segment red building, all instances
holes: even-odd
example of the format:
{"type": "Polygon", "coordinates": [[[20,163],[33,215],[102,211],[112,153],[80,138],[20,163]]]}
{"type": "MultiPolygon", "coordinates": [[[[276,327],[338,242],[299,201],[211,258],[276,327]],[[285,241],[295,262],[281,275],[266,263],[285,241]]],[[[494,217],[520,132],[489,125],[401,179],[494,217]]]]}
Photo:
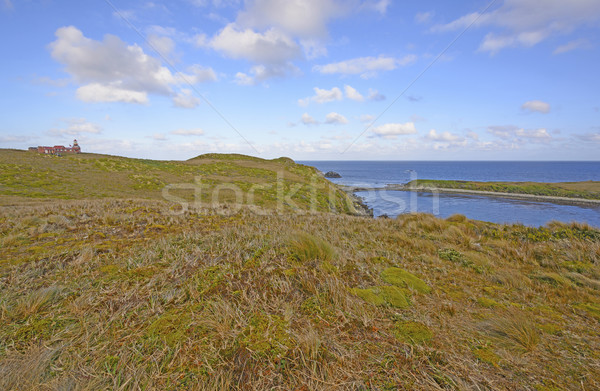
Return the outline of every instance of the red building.
{"type": "Polygon", "coordinates": [[[74,153],[81,153],[81,149],[78,144],[77,140],[74,140],[73,145],[69,147],[66,147],[61,145],[57,145],[53,147],[44,146],[32,147],[29,148],[30,151],[37,151],[38,153],[49,154],[74,153]]]}

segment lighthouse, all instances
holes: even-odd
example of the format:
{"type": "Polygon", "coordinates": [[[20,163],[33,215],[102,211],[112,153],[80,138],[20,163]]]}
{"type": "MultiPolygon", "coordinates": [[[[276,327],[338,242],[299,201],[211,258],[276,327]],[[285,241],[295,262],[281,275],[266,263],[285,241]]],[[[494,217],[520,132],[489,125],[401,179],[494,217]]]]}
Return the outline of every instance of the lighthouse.
{"type": "Polygon", "coordinates": [[[73,141],[72,151],[75,153],[80,153],[81,151],[81,149],[76,139],[73,141]]]}

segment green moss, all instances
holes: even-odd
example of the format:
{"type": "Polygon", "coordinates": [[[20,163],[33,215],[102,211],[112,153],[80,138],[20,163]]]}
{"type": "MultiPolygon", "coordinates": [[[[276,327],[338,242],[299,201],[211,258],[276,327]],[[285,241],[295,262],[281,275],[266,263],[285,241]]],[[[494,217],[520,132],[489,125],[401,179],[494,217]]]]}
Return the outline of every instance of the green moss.
{"type": "Polygon", "coordinates": [[[455,250],[450,248],[445,248],[447,249],[442,249],[438,250],[438,256],[442,259],[455,263],[459,264],[465,268],[469,268],[473,270],[478,273],[482,273],[483,269],[481,266],[477,265],[459,252],[455,250]]]}
{"type": "Polygon", "coordinates": [[[371,304],[376,305],[384,305],[385,301],[383,297],[377,293],[375,289],[373,288],[362,289],[358,288],[352,288],[351,293],[359,297],[365,301],[371,304]]]}
{"type": "Polygon", "coordinates": [[[169,347],[173,347],[181,343],[186,339],[188,330],[191,322],[191,315],[187,313],[174,312],[168,312],[160,316],[149,325],[145,333],[145,338],[152,343],[163,342],[169,347]]]}
{"type": "Polygon", "coordinates": [[[404,288],[410,288],[415,290],[421,293],[430,293],[432,289],[425,282],[414,275],[400,268],[394,267],[385,269],[382,273],[382,278],[385,282],[404,288]]]}
{"type": "Polygon", "coordinates": [[[407,292],[404,290],[395,286],[380,286],[375,289],[378,289],[385,302],[389,304],[393,307],[400,308],[406,308],[410,307],[411,303],[407,295],[407,292]]]}
{"type": "Polygon", "coordinates": [[[393,332],[395,337],[400,341],[407,343],[414,344],[421,344],[425,343],[429,341],[433,338],[433,334],[431,330],[425,325],[421,323],[412,321],[399,321],[395,323],[393,332]]]}
{"type": "Polygon", "coordinates": [[[484,307],[488,308],[492,308],[501,307],[502,305],[493,299],[484,297],[479,297],[477,300],[478,304],[479,304],[484,307]]]}
{"type": "Polygon", "coordinates": [[[238,338],[239,344],[257,355],[267,357],[280,357],[284,356],[286,352],[294,346],[294,341],[289,332],[287,322],[280,316],[276,315],[256,314],[249,321],[247,325],[238,338]]]}
{"type": "Polygon", "coordinates": [[[472,349],[474,356],[479,360],[483,362],[494,366],[495,367],[499,367],[500,358],[490,347],[486,346],[479,346],[472,349]]]}
{"type": "Polygon", "coordinates": [[[395,286],[380,286],[376,287],[364,289],[355,288],[351,289],[351,293],[374,305],[383,305],[388,304],[393,307],[398,308],[406,308],[410,307],[411,303],[408,297],[408,292],[395,286]]]}

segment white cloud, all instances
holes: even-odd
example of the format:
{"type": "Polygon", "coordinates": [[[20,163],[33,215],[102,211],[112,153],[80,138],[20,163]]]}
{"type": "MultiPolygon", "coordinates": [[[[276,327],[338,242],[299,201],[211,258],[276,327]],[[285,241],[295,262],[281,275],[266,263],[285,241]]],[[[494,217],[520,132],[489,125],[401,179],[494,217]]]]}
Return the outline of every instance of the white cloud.
{"type": "Polygon", "coordinates": [[[488,26],[496,28],[497,32],[491,32],[486,35],[479,49],[493,54],[504,48],[520,46],[530,47],[539,43],[551,36],[568,35],[578,28],[588,24],[594,23],[600,20],[600,2],[593,0],[572,0],[568,1],[556,0],[548,0],[541,3],[537,0],[505,0],[503,4],[496,10],[483,14],[476,12],[465,15],[447,24],[432,27],[432,31],[452,31],[466,28],[468,26],[479,27],[488,26]]]}
{"type": "Polygon", "coordinates": [[[504,125],[502,126],[489,126],[488,128],[488,132],[495,136],[500,138],[505,139],[509,138],[515,134],[515,133],[519,128],[515,126],[511,125],[504,125]]]}
{"type": "Polygon", "coordinates": [[[157,141],[166,141],[167,139],[165,135],[161,133],[155,133],[149,137],[157,141]]]}
{"type": "Polygon", "coordinates": [[[346,124],[349,122],[348,121],[344,116],[340,114],[335,112],[330,113],[326,115],[325,123],[328,124],[346,124]]]}
{"type": "Polygon", "coordinates": [[[117,83],[105,85],[98,83],[93,83],[79,87],[76,91],[76,95],[79,100],[86,102],[120,102],[144,104],[148,103],[148,97],[146,92],[136,91],[118,87],[122,83],[117,83]]]}
{"type": "Polygon", "coordinates": [[[547,103],[542,101],[536,100],[532,100],[534,101],[528,101],[524,103],[521,107],[522,110],[525,110],[530,112],[549,113],[551,109],[550,104],[547,103]]]}
{"type": "Polygon", "coordinates": [[[556,48],[553,52],[553,54],[561,54],[565,53],[581,48],[586,48],[590,46],[588,41],[584,39],[578,39],[569,42],[556,48]]]}
{"type": "Polygon", "coordinates": [[[382,101],[386,99],[386,97],[378,92],[377,90],[373,89],[369,89],[368,99],[374,101],[382,101]]]}
{"type": "Polygon", "coordinates": [[[356,1],[322,0],[291,0],[287,1],[275,0],[254,0],[249,2],[248,8],[239,14],[237,21],[240,25],[255,28],[266,28],[274,26],[295,36],[302,37],[325,37],[327,33],[327,23],[332,19],[344,16],[355,6],[356,1]]]}
{"type": "Polygon", "coordinates": [[[304,113],[301,118],[301,122],[306,125],[314,125],[318,124],[318,121],[317,121],[311,116],[307,113],[304,113]]]}
{"type": "Polygon", "coordinates": [[[360,101],[358,102],[364,101],[364,97],[355,89],[349,85],[345,85],[344,87],[345,93],[347,98],[356,101],[360,101]]]}
{"type": "Polygon", "coordinates": [[[444,142],[456,142],[464,140],[463,138],[457,135],[451,133],[447,131],[439,133],[434,129],[431,129],[427,135],[426,138],[433,141],[444,142]]]}
{"type": "Polygon", "coordinates": [[[335,87],[330,90],[323,89],[316,87],[314,88],[315,94],[314,96],[298,100],[298,104],[301,106],[307,106],[311,101],[320,104],[334,101],[338,101],[343,99],[343,94],[341,90],[337,87],[335,87]]]}
{"type": "Polygon", "coordinates": [[[364,57],[323,65],[317,65],[313,67],[313,70],[323,74],[339,74],[350,75],[359,74],[364,78],[368,78],[376,75],[378,71],[390,71],[395,69],[399,66],[405,66],[415,61],[417,57],[411,54],[399,59],[384,56],[374,57],[364,57]]]}
{"type": "Polygon", "coordinates": [[[400,135],[406,135],[418,133],[413,122],[408,122],[406,123],[390,123],[379,126],[372,129],[372,132],[377,135],[386,138],[395,138],[400,135]]]}
{"type": "Polygon", "coordinates": [[[511,140],[515,141],[519,139],[527,139],[534,142],[546,142],[552,139],[552,136],[548,133],[546,129],[542,128],[538,129],[530,129],[528,130],[511,125],[505,126],[492,126],[488,127],[488,132],[499,138],[506,140],[511,140]]]}
{"type": "Polygon", "coordinates": [[[368,123],[372,122],[375,118],[375,116],[367,114],[365,114],[360,116],[360,121],[364,123],[368,123]]]}
{"type": "Polygon", "coordinates": [[[552,136],[548,133],[546,129],[541,128],[541,129],[528,130],[522,129],[518,129],[515,133],[515,135],[522,138],[542,140],[547,140],[552,138],[552,136]]]}
{"type": "Polygon", "coordinates": [[[179,129],[169,132],[174,135],[185,136],[199,136],[204,135],[204,131],[202,129],[198,128],[196,129],[179,129]]]}
{"type": "Polygon", "coordinates": [[[84,118],[68,118],[61,120],[66,126],[62,128],[55,128],[50,130],[49,133],[53,135],[60,136],[68,135],[73,136],[77,136],[84,133],[93,134],[99,134],[102,132],[102,128],[99,125],[89,122],[84,118]]]}
{"type": "Polygon", "coordinates": [[[150,34],[147,38],[148,42],[152,49],[156,50],[159,54],[166,57],[170,57],[175,48],[175,43],[170,37],[164,36],[160,36],[156,34],[150,34]]]}
{"type": "Polygon", "coordinates": [[[600,133],[587,133],[589,134],[576,135],[577,138],[584,141],[589,142],[595,142],[600,143],[600,133]]]}
{"type": "Polygon", "coordinates": [[[253,62],[263,64],[280,64],[301,57],[301,51],[299,46],[289,37],[277,29],[272,28],[263,33],[258,33],[250,29],[245,29],[241,30],[235,24],[231,23],[224,28],[211,40],[210,45],[214,49],[222,52],[229,57],[235,59],[246,59],[253,62]]]}
{"type": "Polygon", "coordinates": [[[190,75],[174,75],[155,58],[147,55],[138,45],[128,45],[117,37],[113,35],[106,35],[102,41],[96,41],[85,37],[81,31],[74,26],[58,28],[55,33],[57,39],[49,45],[52,56],[55,60],[65,65],[65,70],[72,76],[76,83],[83,84],[77,91],[77,98],[87,102],[107,102],[148,103],[148,93],[164,95],[173,95],[172,87],[182,84],[186,81],[194,83],[209,80],[213,80],[217,77],[210,68],[192,67],[190,75]]]}
{"type": "Polygon", "coordinates": [[[430,22],[433,16],[433,12],[420,12],[415,15],[415,20],[417,23],[424,24],[430,22]]]}
{"type": "Polygon", "coordinates": [[[189,89],[182,89],[173,99],[173,103],[176,107],[185,108],[194,108],[200,105],[201,101],[199,98],[193,95],[193,91],[189,89]]]}

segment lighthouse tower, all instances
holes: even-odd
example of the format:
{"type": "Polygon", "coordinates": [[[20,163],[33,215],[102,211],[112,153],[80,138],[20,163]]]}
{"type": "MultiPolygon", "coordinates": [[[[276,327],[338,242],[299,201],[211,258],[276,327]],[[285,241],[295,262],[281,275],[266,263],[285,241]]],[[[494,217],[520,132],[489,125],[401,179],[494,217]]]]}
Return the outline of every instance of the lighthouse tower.
{"type": "Polygon", "coordinates": [[[80,153],[81,151],[81,149],[76,139],[73,141],[72,151],[75,153],[80,153]]]}

